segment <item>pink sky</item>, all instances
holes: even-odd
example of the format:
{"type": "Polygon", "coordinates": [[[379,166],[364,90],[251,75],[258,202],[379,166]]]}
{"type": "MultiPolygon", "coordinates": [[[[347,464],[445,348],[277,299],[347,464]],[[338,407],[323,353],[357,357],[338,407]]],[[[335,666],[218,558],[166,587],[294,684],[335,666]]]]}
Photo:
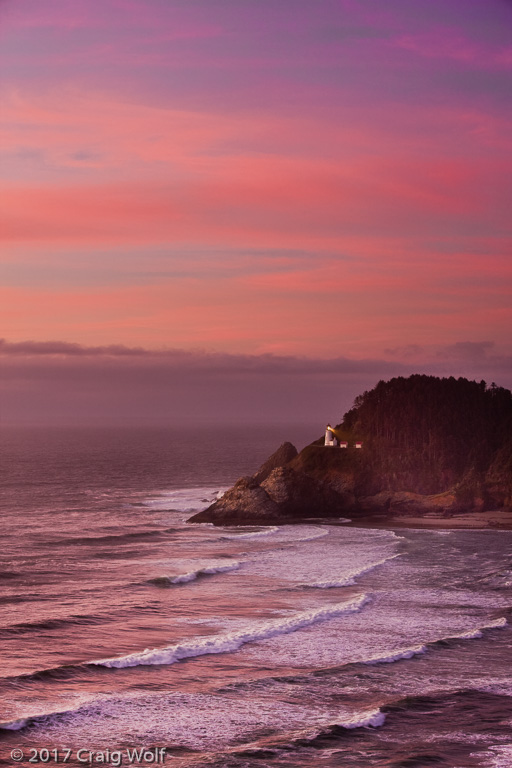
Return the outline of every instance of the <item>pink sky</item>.
{"type": "MultiPolygon", "coordinates": [[[[60,341],[91,347],[118,345],[155,350],[182,350],[211,361],[225,354],[262,361],[261,354],[295,359],[368,361],[375,380],[402,365],[435,371],[441,359],[446,373],[479,375],[511,386],[512,199],[512,4],[501,0],[330,0],[285,2],[218,0],[1,0],[0,5],[0,67],[2,192],[1,333],[9,343],[60,341]]],[[[26,347],[24,353],[0,348],[5,370],[40,357],[42,347],[26,347]]],[[[68,354],[63,347],[54,360],[57,368],[68,354]]]]}

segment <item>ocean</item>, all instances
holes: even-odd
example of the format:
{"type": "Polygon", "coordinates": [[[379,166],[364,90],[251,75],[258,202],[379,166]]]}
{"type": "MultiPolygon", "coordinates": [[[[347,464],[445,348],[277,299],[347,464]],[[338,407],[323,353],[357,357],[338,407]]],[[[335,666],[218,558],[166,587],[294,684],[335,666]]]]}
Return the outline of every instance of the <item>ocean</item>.
{"type": "Polygon", "coordinates": [[[169,768],[385,767],[510,768],[512,764],[512,531],[381,529],[351,526],[342,520],[281,527],[220,528],[186,523],[189,516],[208,505],[241,475],[251,474],[286,439],[301,447],[319,436],[312,427],[137,429],[2,429],[0,436],[2,523],[0,578],[0,761],[7,765],[37,763],[80,765],[165,765],[169,768]]]}

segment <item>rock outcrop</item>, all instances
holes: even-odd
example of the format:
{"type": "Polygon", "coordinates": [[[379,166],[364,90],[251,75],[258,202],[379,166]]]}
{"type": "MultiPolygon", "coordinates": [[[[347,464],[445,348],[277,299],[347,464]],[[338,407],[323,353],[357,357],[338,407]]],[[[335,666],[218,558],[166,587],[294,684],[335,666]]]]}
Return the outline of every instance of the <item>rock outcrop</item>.
{"type": "Polygon", "coordinates": [[[354,475],[341,452],[317,446],[309,446],[299,454],[291,443],[284,443],[262,466],[252,477],[242,478],[218,500],[205,510],[193,516],[189,522],[212,522],[217,525],[267,524],[300,522],[306,519],[339,517],[356,511],[354,491],[354,475]]]}
{"type": "Polygon", "coordinates": [[[286,523],[298,522],[311,518],[341,516],[343,499],[340,495],[329,487],[287,465],[274,468],[259,485],[257,478],[259,473],[252,477],[242,478],[218,500],[207,509],[193,516],[189,522],[212,522],[217,525],[244,525],[286,523]]]}
{"type": "Polygon", "coordinates": [[[261,525],[270,524],[280,520],[281,515],[277,504],[273,501],[262,487],[251,477],[245,477],[238,480],[232,488],[227,491],[224,495],[205,510],[194,515],[188,522],[212,522],[216,525],[261,525]]]}
{"type": "Polygon", "coordinates": [[[298,456],[298,452],[295,446],[289,442],[285,442],[269,457],[255,474],[253,477],[256,482],[261,484],[268,477],[273,470],[279,467],[283,467],[298,456]]]}

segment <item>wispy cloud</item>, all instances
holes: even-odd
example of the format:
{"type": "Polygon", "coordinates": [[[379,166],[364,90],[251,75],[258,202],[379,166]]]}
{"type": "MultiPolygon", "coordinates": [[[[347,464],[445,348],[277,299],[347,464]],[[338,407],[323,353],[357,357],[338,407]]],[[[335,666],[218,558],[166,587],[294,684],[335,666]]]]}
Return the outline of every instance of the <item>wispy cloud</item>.
{"type": "Polygon", "coordinates": [[[56,341],[37,342],[35,341],[9,342],[4,339],[0,339],[0,355],[13,356],[42,356],[55,355],[68,357],[85,356],[106,356],[117,357],[134,356],[138,357],[150,355],[149,351],[139,347],[126,347],[122,345],[96,346],[86,346],[75,343],[56,341]]]}
{"type": "Polygon", "coordinates": [[[459,341],[454,344],[448,345],[440,348],[438,352],[439,357],[450,358],[458,360],[475,361],[482,361],[491,359],[498,360],[503,358],[490,355],[495,346],[494,342],[488,341],[482,341],[478,342],[470,341],[459,341]]]}

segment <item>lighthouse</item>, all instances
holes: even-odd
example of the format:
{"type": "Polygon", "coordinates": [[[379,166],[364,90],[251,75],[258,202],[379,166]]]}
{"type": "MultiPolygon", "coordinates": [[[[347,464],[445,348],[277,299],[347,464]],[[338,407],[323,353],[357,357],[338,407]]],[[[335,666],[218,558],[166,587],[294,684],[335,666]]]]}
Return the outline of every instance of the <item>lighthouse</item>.
{"type": "Polygon", "coordinates": [[[328,424],[326,428],[325,434],[324,445],[326,447],[333,447],[334,445],[334,433],[332,428],[330,424],[328,424]]]}
{"type": "MultiPolygon", "coordinates": [[[[342,429],[334,428],[329,424],[327,424],[325,433],[324,442],[324,447],[332,447],[336,446],[342,449],[349,449],[349,442],[342,438],[343,434],[342,429]]],[[[354,447],[360,450],[364,444],[360,441],[356,441],[354,447]]]]}

